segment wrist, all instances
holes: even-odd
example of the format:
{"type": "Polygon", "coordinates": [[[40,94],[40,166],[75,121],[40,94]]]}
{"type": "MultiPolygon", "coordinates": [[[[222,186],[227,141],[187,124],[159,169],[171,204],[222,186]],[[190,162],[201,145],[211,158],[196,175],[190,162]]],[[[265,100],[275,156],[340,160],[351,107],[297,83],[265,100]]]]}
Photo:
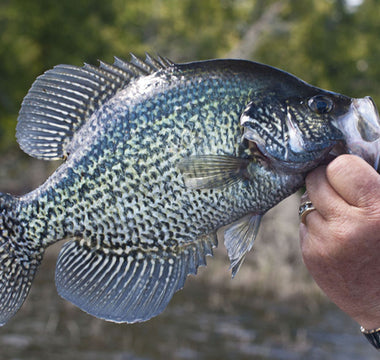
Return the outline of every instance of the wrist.
{"type": "Polygon", "coordinates": [[[366,330],[372,330],[380,328],[380,320],[376,321],[371,319],[372,320],[364,321],[356,321],[359,323],[360,327],[366,330]]]}
{"type": "Polygon", "coordinates": [[[366,329],[361,326],[360,331],[361,329],[362,334],[364,335],[371,345],[372,345],[378,350],[380,350],[380,328],[370,330],[366,329]]]}
{"type": "Polygon", "coordinates": [[[363,295],[355,294],[355,296],[346,296],[346,298],[340,302],[336,299],[335,303],[354,320],[361,326],[365,329],[370,330],[380,328],[380,294],[373,295],[368,291],[362,290],[362,293],[366,293],[367,295],[363,295]]]}
{"type": "Polygon", "coordinates": [[[370,344],[378,350],[380,350],[380,319],[379,319],[375,317],[370,318],[368,317],[361,317],[360,319],[356,318],[356,319],[361,326],[360,325],[360,330],[362,333],[366,338],[370,344]]]}
{"type": "Polygon", "coordinates": [[[359,315],[351,315],[352,318],[363,328],[367,330],[372,330],[380,328],[380,313],[379,309],[374,310],[376,311],[371,311],[364,314],[363,313],[359,315]]]}

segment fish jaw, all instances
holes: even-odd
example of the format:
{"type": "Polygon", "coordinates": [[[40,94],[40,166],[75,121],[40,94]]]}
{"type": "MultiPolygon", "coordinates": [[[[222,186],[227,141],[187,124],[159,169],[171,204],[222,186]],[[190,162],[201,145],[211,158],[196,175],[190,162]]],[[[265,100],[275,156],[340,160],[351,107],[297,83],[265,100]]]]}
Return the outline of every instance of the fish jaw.
{"type": "Polygon", "coordinates": [[[380,149],[380,120],[378,111],[375,104],[369,96],[358,99],[353,99],[351,103],[350,109],[347,113],[336,120],[335,125],[343,134],[345,138],[346,148],[347,153],[353,154],[359,156],[365,160],[377,170],[379,169],[380,149]]]}

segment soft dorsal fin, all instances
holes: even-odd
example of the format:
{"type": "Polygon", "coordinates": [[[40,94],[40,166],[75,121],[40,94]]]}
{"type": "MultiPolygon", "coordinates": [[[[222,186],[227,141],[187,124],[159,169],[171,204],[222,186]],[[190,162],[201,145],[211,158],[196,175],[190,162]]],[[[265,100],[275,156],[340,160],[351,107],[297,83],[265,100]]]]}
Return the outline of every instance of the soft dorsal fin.
{"type": "Polygon", "coordinates": [[[67,155],[65,151],[73,135],[87,120],[93,113],[120,90],[126,87],[132,79],[151,74],[159,70],[174,65],[170,60],[160,57],[154,59],[147,54],[145,61],[131,55],[130,63],[115,57],[113,65],[100,62],[99,67],[87,64],[82,67],[67,65],[58,65],[37,78],[23,101],[19,115],[16,135],[21,149],[31,156],[42,159],[61,159],[67,155]]]}

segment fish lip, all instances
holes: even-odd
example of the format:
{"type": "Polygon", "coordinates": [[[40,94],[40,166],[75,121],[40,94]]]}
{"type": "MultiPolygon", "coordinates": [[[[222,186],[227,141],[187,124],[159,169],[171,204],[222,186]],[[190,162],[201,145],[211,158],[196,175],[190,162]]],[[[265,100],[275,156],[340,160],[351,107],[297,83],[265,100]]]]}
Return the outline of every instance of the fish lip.
{"type": "Polygon", "coordinates": [[[368,96],[362,99],[353,99],[352,104],[356,117],[357,115],[358,122],[357,126],[360,133],[364,141],[371,142],[375,141],[380,138],[380,121],[378,111],[374,102],[371,97],[368,96]],[[359,121],[362,120],[367,120],[366,124],[360,124],[359,121]],[[366,125],[366,129],[364,126],[364,129],[362,125],[366,125]]]}
{"type": "Polygon", "coordinates": [[[335,121],[334,125],[341,131],[344,136],[346,147],[346,153],[357,155],[361,157],[378,170],[380,157],[380,118],[376,106],[371,97],[367,96],[367,97],[356,99],[352,99],[349,110],[335,121]]]}

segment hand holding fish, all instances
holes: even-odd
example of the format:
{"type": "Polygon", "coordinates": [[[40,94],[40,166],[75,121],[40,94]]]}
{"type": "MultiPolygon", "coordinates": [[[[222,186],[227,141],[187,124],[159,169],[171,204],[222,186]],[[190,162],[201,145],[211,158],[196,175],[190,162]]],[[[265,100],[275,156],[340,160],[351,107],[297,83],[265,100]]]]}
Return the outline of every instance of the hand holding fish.
{"type": "Polygon", "coordinates": [[[350,155],[341,155],[326,167],[320,167],[310,173],[306,179],[306,185],[309,197],[316,210],[308,214],[300,228],[301,248],[305,264],[319,286],[331,300],[366,329],[375,329],[380,327],[380,279],[379,275],[380,261],[380,176],[370,165],[358,157],[350,155]]]}

